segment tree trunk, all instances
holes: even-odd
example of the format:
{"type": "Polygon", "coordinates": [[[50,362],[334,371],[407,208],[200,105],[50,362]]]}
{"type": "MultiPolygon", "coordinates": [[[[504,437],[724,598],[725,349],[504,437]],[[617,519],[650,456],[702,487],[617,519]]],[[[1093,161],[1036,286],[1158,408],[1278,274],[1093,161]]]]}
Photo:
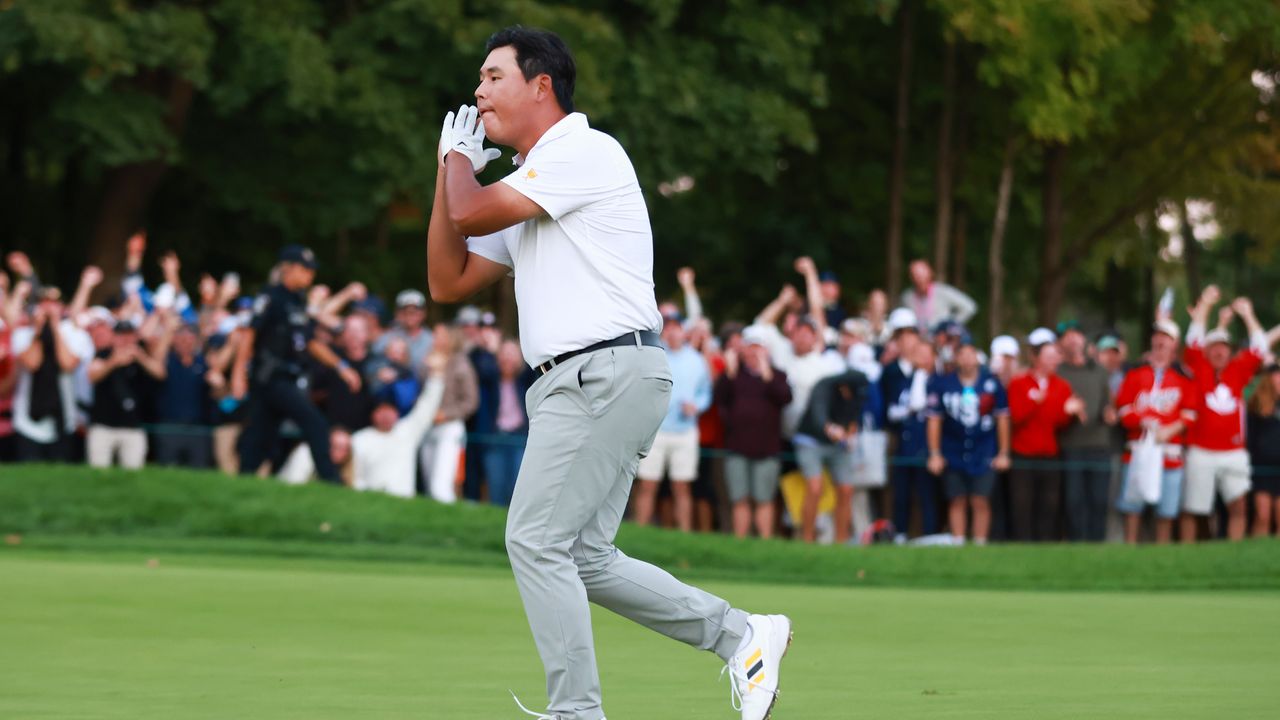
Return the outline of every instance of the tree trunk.
{"type": "MultiPolygon", "coordinates": [[[[148,161],[124,165],[109,169],[104,176],[102,196],[91,236],[88,254],[88,261],[102,268],[104,275],[103,292],[112,292],[109,288],[117,288],[122,275],[125,240],[138,229],[152,196],[169,167],[166,159],[148,161]]],[[[138,83],[148,86],[158,85],[156,94],[163,95],[168,107],[166,126],[175,137],[180,137],[185,127],[187,116],[194,94],[194,87],[182,78],[171,77],[158,80],[154,78],[142,78],[138,83]]]]}
{"type": "Polygon", "coordinates": [[[1126,295],[1131,298],[1132,286],[1126,287],[1122,276],[1122,272],[1113,257],[1107,261],[1104,284],[1105,293],[1104,306],[1104,323],[1106,328],[1113,328],[1117,326],[1122,298],[1126,295]]]}
{"type": "Polygon", "coordinates": [[[886,239],[886,289],[890,298],[896,298],[901,287],[903,260],[902,236],[903,232],[902,210],[909,121],[910,82],[913,47],[914,0],[903,0],[900,7],[900,40],[894,141],[889,182],[889,221],[886,239]]]}
{"type": "Polygon", "coordinates": [[[375,247],[381,253],[389,252],[390,246],[390,232],[391,226],[389,213],[385,208],[379,212],[375,225],[374,232],[374,241],[375,247]]]}
{"type": "Polygon", "coordinates": [[[943,98],[939,129],[939,135],[935,176],[936,213],[933,252],[933,265],[938,280],[945,282],[949,279],[948,273],[950,245],[952,238],[951,228],[953,213],[953,173],[955,160],[952,150],[952,140],[956,100],[956,42],[949,41],[945,49],[943,73],[943,98]]]}
{"type": "Polygon", "coordinates": [[[1183,254],[1189,297],[1193,299],[1198,298],[1202,289],[1201,260],[1201,248],[1194,234],[1185,199],[1179,203],[1181,235],[1183,243],[1183,254]]]}
{"type": "Polygon", "coordinates": [[[1158,252],[1158,243],[1156,239],[1159,231],[1154,210],[1144,213],[1145,221],[1142,225],[1141,230],[1145,261],[1142,265],[1142,295],[1140,299],[1140,315],[1138,324],[1141,340],[1141,347],[1145,350],[1150,349],[1151,326],[1157,312],[1156,299],[1158,291],[1156,285],[1155,269],[1158,252]]]}
{"type": "Polygon", "coordinates": [[[963,206],[958,206],[954,214],[952,234],[952,268],[949,278],[949,283],[961,291],[967,291],[966,263],[967,243],[967,212],[963,206]]]}
{"type": "Polygon", "coordinates": [[[350,232],[349,228],[342,227],[336,233],[334,259],[337,267],[343,267],[349,262],[350,242],[350,232]]]}
{"type": "Polygon", "coordinates": [[[1003,293],[1005,278],[1003,259],[1004,244],[1014,176],[1014,163],[1016,155],[1016,141],[1012,132],[1005,142],[1000,179],[998,187],[996,209],[988,255],[989,281],[988,316],[989,333],[993,337],[1001,333],[1003,322],[1003,293]]]}
{"type": "Polygon", "coordinates": [[[1066,164],[1067,150],[1065,145],[1055,143],[1044,146],[1044,177],[1042,190],[1043,224],[1043,239],[1040,262],[1040,283],[1037,293],[1037,318],[1041,325],[1052,325],[1062,306],[1067,282],[1067,274],[1063,264],[1063,176],[1066,164]]]}
{"type": "Polygon", "coordinates": [[[968,208],[963,200],[955,197],[955,188],[959,188],[964,181],[969,145],[969,131],[970,117],[966,101],[969,91],[967,80],[972,77],[961,56],[957,61],[956,73],[960,76],[956,84],[954,146],[951,183],[953,205],[950,222],[952,230],[951,252],[952,266],[949,283],[963,291],[967,291],[967,220],[968,208]]]}

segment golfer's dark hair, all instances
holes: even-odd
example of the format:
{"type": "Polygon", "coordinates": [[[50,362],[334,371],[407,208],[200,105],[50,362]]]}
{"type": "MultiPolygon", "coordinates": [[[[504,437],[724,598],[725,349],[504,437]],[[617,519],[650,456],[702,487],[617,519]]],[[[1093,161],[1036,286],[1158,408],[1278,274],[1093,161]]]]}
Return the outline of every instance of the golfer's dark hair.
{"type": "Polygon", "coordinates": [[[514,49],[517,63],[526,81],[531,80],[545,73],[550,77],[553,90],[559,105],[564,112],[571,114],[574,110],[573,96],[576,78],[576,67],[571,53],[561,38],[553,32],[516,25],[500,30],[491,36],[486,45],[486,54],[498,48],[509,46],[514,49]]]}

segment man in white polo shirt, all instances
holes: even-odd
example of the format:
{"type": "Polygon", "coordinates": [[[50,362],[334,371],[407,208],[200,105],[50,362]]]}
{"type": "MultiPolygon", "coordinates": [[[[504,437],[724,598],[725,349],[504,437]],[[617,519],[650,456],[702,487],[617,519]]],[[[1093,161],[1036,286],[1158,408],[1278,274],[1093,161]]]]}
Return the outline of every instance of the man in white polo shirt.
{"type": "Polygon", "coordinates": [[[640,459],[647,454],[668,407],[672,376],[655,331],[660,325],[652,278],[652,236],[644,201],[630,160],[615,139],[590,128],[584,115],[573,112],[574,64],[568,49],[554,33],[513,26],[490,37],[475,96],[478,104],[446,115],[440,146],[442,156],[428,238],[428,280],[436,302],[456,302],[513,273],[524,357],[541,375],[528,392],[529,440],[508,516],[505,543],[547,677],[548,711],[528,714],[548,720],[604,720],[588,600],[694,647],[715,652],[728,664],[744,720],[766,719],[776,698],[779,663],[790,641],[790,621],[782,616],[751,615],[712,595],[682,583],[659,568],[627,557],[613,545],[640,459]],[[501,152],[483,147],[487,129],[494,142],[516,148],[516,170],[498,183],[481,187],[474,176],[501,152]]]}

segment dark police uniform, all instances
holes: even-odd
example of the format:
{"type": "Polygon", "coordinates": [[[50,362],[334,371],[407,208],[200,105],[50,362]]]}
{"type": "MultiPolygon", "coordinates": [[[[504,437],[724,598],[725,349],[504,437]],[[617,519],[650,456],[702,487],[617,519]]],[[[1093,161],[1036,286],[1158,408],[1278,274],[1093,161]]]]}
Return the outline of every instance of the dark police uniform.
{"type": "MultiPolygon", "coordinates": [[[[250,326],[255,332],[252,362],[249,372],[248,420],[240,437],[240,473],[254,473],[277,442],[280,426],[284,419],[291,419],[299,427],[310,450],[318,475],[328,482],[341,483],[340,476],[330,457],[328,422],[307,396],[305,370],[308,344],[313,337],[314,323],[307,312],[306,298],[302,292],[293,292],[278,283],[268,287],[256,300],[250,326]]],[[[281,254],[281,260],[302,263],[314,268],[314,257],[309,249],[290,246],[281,254]]]]}

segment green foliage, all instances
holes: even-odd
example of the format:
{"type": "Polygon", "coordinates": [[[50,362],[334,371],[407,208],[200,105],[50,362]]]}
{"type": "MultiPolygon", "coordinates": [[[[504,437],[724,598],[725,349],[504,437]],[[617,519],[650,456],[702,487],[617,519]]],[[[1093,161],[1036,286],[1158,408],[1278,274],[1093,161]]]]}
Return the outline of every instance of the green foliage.
{"type": "MultiPolygon", "coordinates": [[[[272,248],[287,239],[309,242],[342,273],[322,270],[322,279],[341,282],[353,270],[380,292],[422,283],[422,238],[434,183],[437,127],[445,111],[470,100],[486,37],[513,22],[552,28],[563,35],[579,60],[578,106],[627,148],[647,193],[655,232],[659,295],[674,292],[673,269],[692,263],[716,318],[749,317],[789,279],[792,257],[808,253],[843,277],[850,306],[883,280],[888,175],[899,52],[899,0],[818,3],[546,0],[420,0],[137,2],[121,0],[5,0],[0,3],[0,158],[0,246],[39,251],[51,277],[73,278],[102,214],[97,202],[112,170],[154,162],[167,169],[140,219],[158,248],[177,247],[191,269],[265,269],[272,248]],[[657,193],[659,185],[687,176],[694,190],[669,197],[657,193]]],[[[1012,323],[1030,323],[1043,230],[1041,144],[1068,146],[1064,183],[1066,263],[1074,278],[1070,294],[1097,312],[1099,267],[1117,257],[1129,272],[1152,261],[1150,253],[1134,252],[1134,217],[1169,198],[1212,199],[1225,232],[1246,232],[1254,259],[1269,258],[1277,246],[1276,98],[1253,87],[1253,72],[1277,79],[1280,7],[1270,0],[916,0],[903,250],[910,256],[928,254],[932,240],[945,41],[956,42],[958,69],[956,204],[968,242],[962,264],[970,289],[982,288],[1002,150],[1010,135],[1020,139],[1006,259],[1012,323]]],[[[495,181],[509,166],[500,161],[483,178],[495,181]]]]}

